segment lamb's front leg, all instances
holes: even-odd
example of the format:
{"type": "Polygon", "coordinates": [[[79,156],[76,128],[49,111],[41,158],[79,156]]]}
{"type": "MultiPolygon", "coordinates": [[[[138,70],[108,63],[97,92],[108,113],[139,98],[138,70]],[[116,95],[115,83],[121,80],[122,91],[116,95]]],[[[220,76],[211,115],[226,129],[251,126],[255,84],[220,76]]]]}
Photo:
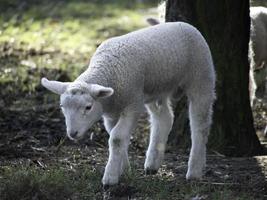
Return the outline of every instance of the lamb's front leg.
{"type": "Polygon", "coordinates": [[[137,113],[131,112],[126,112],[128,113],[123,113],[120,117],[117,124],[115,126],[110,132],[109,145],[109,157],[107,165],[106,164],[104,175],[102,181],[103,185],[113,185],[118,183],[120,175],[122,174],[125,169],[129,166],[128,155],[128,147],[130,139],[130,136],[134,129],[136,125],[138,116],[137,113]]]}

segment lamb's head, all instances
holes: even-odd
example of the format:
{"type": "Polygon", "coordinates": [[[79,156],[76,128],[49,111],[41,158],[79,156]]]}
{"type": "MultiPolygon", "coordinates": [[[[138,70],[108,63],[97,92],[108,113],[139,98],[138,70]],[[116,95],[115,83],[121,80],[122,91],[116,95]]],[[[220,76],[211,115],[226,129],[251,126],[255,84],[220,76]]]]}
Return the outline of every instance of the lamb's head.
{"type": "Polygon", "coordinates": [[[44,87],[53,92],[60,95],[60,105],[65,118],[66,125],[67,129],[67,134],[70,139],[77,140],[83,137],[86,132],[96,121],[100,119],[103,113],[103,110],[101,102],[102,99],[107,98],[113,94],[113,89],[96,84],[88,84],[84,82],[68,82],[50,81],[45,78],[42,78],[41,82],[44,87]]]}

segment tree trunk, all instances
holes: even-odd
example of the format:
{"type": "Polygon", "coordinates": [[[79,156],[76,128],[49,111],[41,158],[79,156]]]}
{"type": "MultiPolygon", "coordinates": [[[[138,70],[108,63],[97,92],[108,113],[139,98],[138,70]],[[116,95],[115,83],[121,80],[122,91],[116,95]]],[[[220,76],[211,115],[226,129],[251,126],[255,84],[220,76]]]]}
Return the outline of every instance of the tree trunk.
{"type": "MultiPolygon", "coordinates": [[[[214,108],[213,123],[208,144],[209,148],[220,152],[226,155],[236,156],[261,154],[262,148],[255,132],[249,98],[249,93],[248,89],[249,79],[248,46],[250,25],[249,10],[249,0],[222,0],[218,1],[202,0],[167,0],[166,7],[166,21],[185,21],[197,27],[206,39],[210,47],[212,53],[217,76],[217,84],[216,88],[217,98],[214,108]]],[[[174,123],[174,127],[170,135],[171,141],[175,141],[180,140],[179,135],[188,135],[188,128],[185,128],[188,124],[184,110],[179,110],[184,107],[186,100],[178,104],[175,110],[176,118],[174,123]],[[186,125],[181,125],[182,128],[177,128],[180,119],[184,119],[186,125]],[[182,118],[178,113],[183,114],[182,118]]]]}

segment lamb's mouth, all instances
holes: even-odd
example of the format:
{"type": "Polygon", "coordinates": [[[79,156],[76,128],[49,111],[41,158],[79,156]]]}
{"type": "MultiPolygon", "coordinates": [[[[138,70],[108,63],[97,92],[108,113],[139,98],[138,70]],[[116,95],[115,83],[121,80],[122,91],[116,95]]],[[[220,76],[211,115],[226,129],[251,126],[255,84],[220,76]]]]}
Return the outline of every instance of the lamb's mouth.
{"type": "Polygon", "coordinates": [[[84,137],[85,134],[84,133],[80,134],[82,133],[78,133],[75,135],[67,134],[68,138],[71,140],[76,142],[80,140],[84,137]]]}

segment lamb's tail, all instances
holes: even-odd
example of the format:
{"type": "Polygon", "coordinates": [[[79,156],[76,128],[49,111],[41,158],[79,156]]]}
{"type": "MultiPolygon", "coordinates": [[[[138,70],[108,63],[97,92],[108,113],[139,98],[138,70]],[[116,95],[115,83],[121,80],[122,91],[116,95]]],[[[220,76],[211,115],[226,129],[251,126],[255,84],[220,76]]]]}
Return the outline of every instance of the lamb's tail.
{"type": "Polygon", "coordinates": [[[148,24],[152,26],[155,25],[159,24],[160,22],[158,19],[154,18],[147,18],[146,20],[148,24]]]}

